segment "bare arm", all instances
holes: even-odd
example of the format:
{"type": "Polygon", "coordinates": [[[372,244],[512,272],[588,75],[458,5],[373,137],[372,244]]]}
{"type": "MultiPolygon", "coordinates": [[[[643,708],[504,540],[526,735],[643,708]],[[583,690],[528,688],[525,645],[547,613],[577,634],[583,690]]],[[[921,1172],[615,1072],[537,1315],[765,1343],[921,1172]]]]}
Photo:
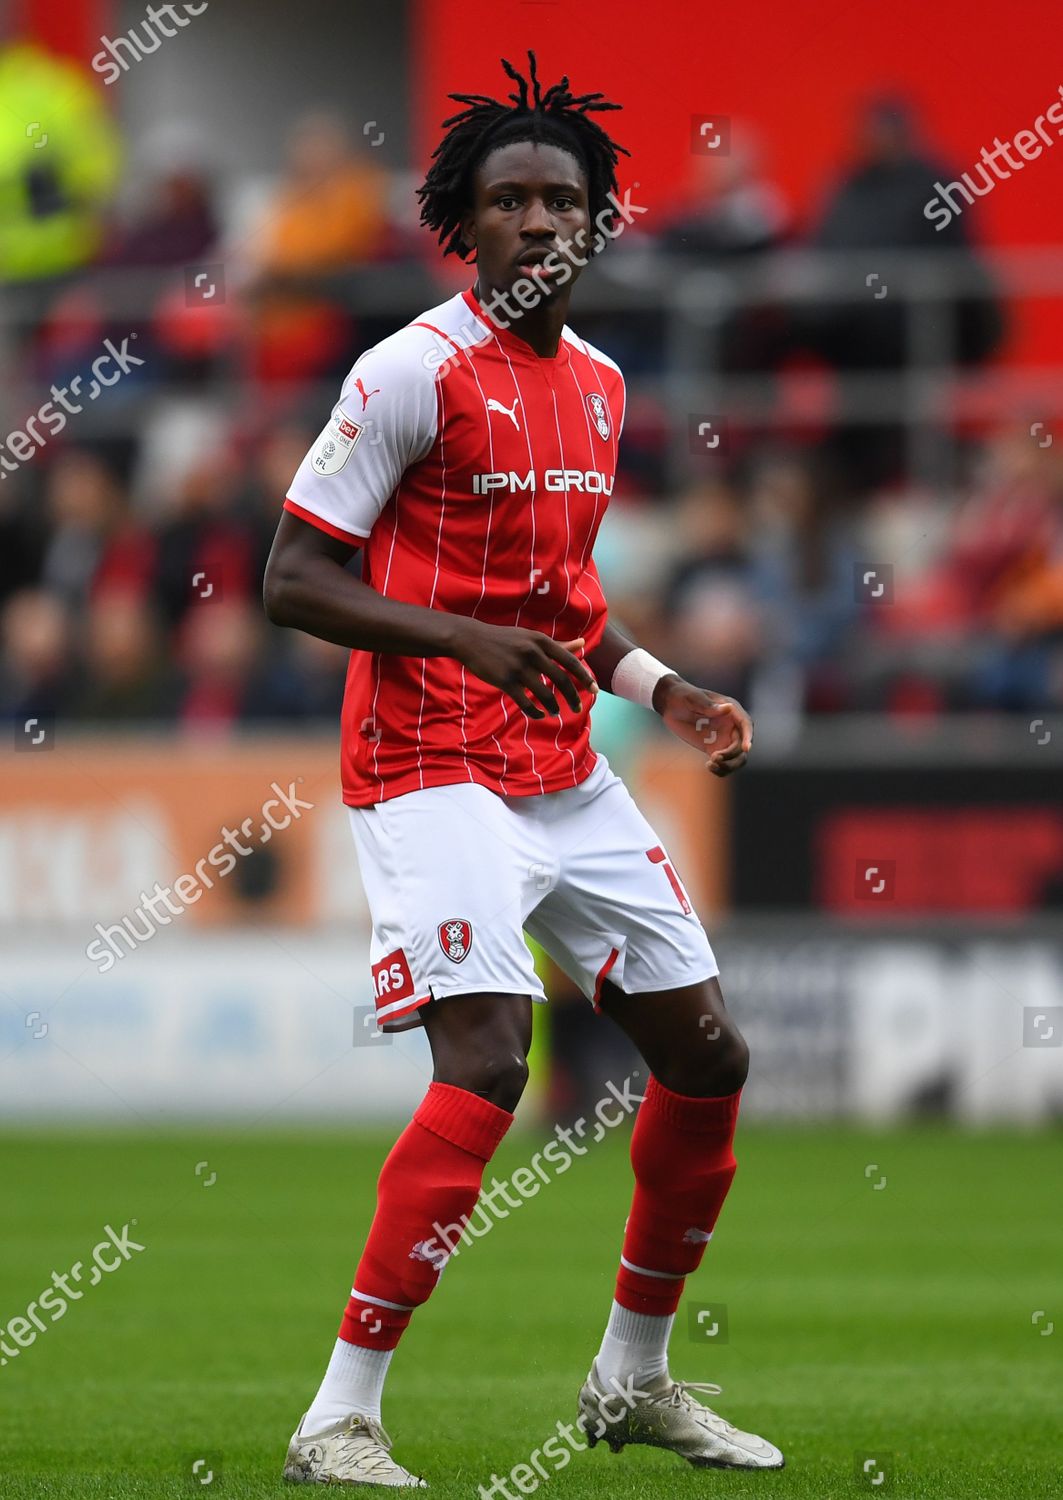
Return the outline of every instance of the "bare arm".
{"type": "MultiPolygon", "coordinates": [[[[653,690],[652,705],[670,730],[680,738],[706,754],[710,771],[724,777],[745,765],[752,743],[752,719],[737,701],[685,681],[679,674],[669,673],[658,680],[653,690]]],[[[611,624],[607,624],[601,642],[586,658],[603,687],[610,689],[616,667],[624,656],[637,649],[637,645],[611,624]]]]}
{"type": "MultiPolygon", "coordinates": [[[[599,644],[586,658],[600,684],[609,690],[616,667],[622,658],[637,648],[637,643],[629,639],[613,624],[607,623],[602,639],[599,644]]],[[[659,694],[663,699],[663,691],[666,683],[681,680],[678,674],[671,674],[659,682],[654,693],[654,709],[660,714],[659,694]]]]}
{"type": "Polygon", "coordinates": [[[594,678],[570,648],[580,649],[582,642],[560,643],[537,631],[493,625],[476,619],[389,599],[346,571],[345,566],[356,549],[286,511],[281,518],[265,572],[263,592],[265,612],[273,624],[293,628],[352,649],[417,657],[450,657],[460,661],[477,676],[506,692],[529,718],[561,713],[551,682],[574,712],[581,712],[580,689],[595,692],[594,678]]]}

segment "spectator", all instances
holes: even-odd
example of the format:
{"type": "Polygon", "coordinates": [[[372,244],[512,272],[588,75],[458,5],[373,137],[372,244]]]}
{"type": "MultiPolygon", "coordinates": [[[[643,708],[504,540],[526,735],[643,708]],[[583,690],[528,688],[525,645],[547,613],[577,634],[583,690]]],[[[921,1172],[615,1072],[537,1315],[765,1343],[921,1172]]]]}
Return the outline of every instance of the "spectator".
{"type": "MultiPolygon", "coordinates": [[[[261,706],[253,704],[245,712],[244,719],[294,717],[304,720],[318,719],[334,725],[341,708],[350,653],[344,648],[300,632],[291,645],[290,657],[281,652],[279,640],[271,644],[266,663],[266,672],[272,681],[262,697],[261,706]]],[[[275,634],[279,637],[285,633],[277,630],[275,634]]]]}
{"type": "Polygon", "coordinates": [[[20,498],[17,479],[4,485],[0,492],[0,607],[18,590],[39,578],[41,554],[48,539],[37,508],[29,506],[20,498]]]}
{"type": "Polygon", "coordinates": [[[261,580],[276,531],[278,511],[284,500],[293,475],[317,435],[316,431],[294,422],[283,421],[252,437],[249,447],[246,482],[235,501],[234,512],[246,525],[252,538],[254,578],[261,580]]]}
{"type": "MultiPolygon", "coordinates": [[[[137,329],[151,341],[140,346],[171,380],[196,385],[230,352],[236,335],[236,319],[215,290],[213,301],[205,296],[214,273],[210,258],[221,259],[219,218],[208,163],[210,146],[194,127],[162,126],[150,134],[140,152],[131,203],[124,219],[114,224],[104,258],[108,265],[140,274],[132,284],[142,289],[143,304],[152,306],[152,316],[137,329]],[[186,280],[190,270],[203,277],[204,299],[189,296],[186,280]],[[157,273],[173,269],[179,274],[163,276],[157,273]]],[[[122,277],[121,289],[128,296],[129,276],[122,277]]]]}
{"type": "Polygon", "coordinates": [[[204,173],[191,163],[175,165],[162,171],[149,186],[145,199],[139,204],[130,222],[114,229],[105,257],[107,264],[131,268],[186,266],[204,258],[218,239],[218,227],[209,184],[204,173]]]}
{"type": "Polygon", "coordinates": [[[772,693],[779,708],[783,697],[799,712],[832,710],[844,706],[845,688],[840,675],[849,634],[858,614],[854,590],[856,550],[847,521],[833,513],[825,484],[806,462],[781,456],[763,465],[754,481],[750,502],[753,578],[764,609],[766,655],[773,666],[772,693]]]}
{"type": "MultiPolygon", "coordinates": [[[[274,650],[266,651],[267,628],[259,603],[239,598],[202,602],[187,613],[178,637],[178,660],[182,668],[177,715],[184,729],[194,732],[228,733],[243,724],[305,718],[337,708],[341,695],[336,648],[321,643],[302,649],[294,659],[274,632],[274,650]]],[[[348,654],[341,651],[344,666],[348,654]]]]}
{"type": "Polygon", "coordinates": [[[230,457],[214,452],[201,455],[181,476],[170,518],[159,528],[156,571],[152,588],[167,627],[178,628],[189,610],[203,602],[259,598],[262,575],[256,571],[255,537],[247,521],[235,513],[236,469],[230,457]]]}
{"type": "Polygon", "coordinates": [[[172,717],[173,700],[171,676],[162,653],[158,623],[143,594],[114,587],[96,594],[89,604],[84,623],[84,677],[77,691],[72,694],[69,711],[73,717],[100,724],[135,723],[172,717]]]}
{"type": "Polygon", "coordinates": [[[45,506],[50,528],[42,568],[42,581],[76,611],[82,611],[95,591],[119,587],[142,595],[149,587],[154,561],[154,540],[131,520],[126,493],[102,460],[88,450],[71,448],[57,456],[48,471],[45,490],[45,506]]]}
{"type": "Polygon", "coordinates": [[[255,241],[255,259],[264,275],[299,278],[335,271],[372,259],[382,244],[387,222],[388,174],[369,152],[354,149],[341,119],[322,112],[308,116],[297,124],[290,140],[286,174],[255,241]]]}
{"type": "Polygon", "coordinates": [[[28,588],[11,595],[0,615],[0,718],[22,725],[31,717],[46,719],[57,717],[66,708],[77,674],[72,657],[70,616],[61,599],[45,589],[28,588]]]}
{"type": "Polygon", "coordinates": [[[664,587],[662,605],[668,640],[668,662],[685,678],[747,701],[753,673],[764,647],[765,616],[759,600],[749,550],[748,526],[736,494],[724,481],[691,489],[679,502],[676,519],[677,560],[664,587]]]}
{"type": "Polygon", "coordinates": [[[989,650],[975,682],[976,699],[1000,710],[1027,713],[1063,700],[1063,547],[1036,569],[1021,589],[1009,590],[998,606],[995,619],[998,636],[995,648],[989,650]]]}
{"type": "Polygon", "coordinates": [[[949,636],[954,640],[991,630],[1001,605],[1025,589],[1030,579],[1045,568],[1063,537],[1062,492],[1059,464],[1051,448],[1040,449],[1023,426],[1001,430],[988,446],[974,492],[952,511],[940,556],[920,575],[899,590],[894,608],[880,619],[880,628],[902,638],[949,636]]]}
{"type": "MultiPolygon", "coordinates": [[[[790,227],[790,212],[781,191],[763,174],[760,144],[751,128],[735,122],[726,154],[694,155],[690,195],[667,220],[658,244],[670,258],[727,273],[743,269],[759,255],[783,245],[790,227]]],[[[716,346],[705,355],[725,371],[762,370],[771,366],[777,358],[784,321],[778,311],[766,304],[743,305],[723,315],[716,346]]]]}
{"type": "Polygon", "coordinates": [[[347,355],[353,343],[353,333],[336,302],[332,284],[334,277],[376,257],[387,245],[389,176],[369,153],[354,150],[341,120],[327,113],[308,116],[298,124],[291,139],[285,176],[252,241],[251,280],[246,291],[251,301],[255,369],[260,378],[294,380],[322,373],[347,355]]]}
{"type": "MultiPolygon", "coordinates": [[[[959,505],[942,506],[938,523],[926,515],[919,535],[941,533],[920,567],[917,539],[901,545],[906,566],[898,570],[895,601],[889,608],[868,611],[861,707],[930,705],[946,708],[982,706],[1016,710],[1041,705],[1061,687],[1050,671],[1055,623],[1052,574],[1063,543],[1063,480],[1055,452],[1032,441],[1028,423],[1002,429],[988,445],[975,488],[959,505]]],[[[901,508],[904,515],[914,513],[917,499],[909,493],[901,508]]]]}
{"type": "MultiPolygon", "coordinates": [[[[984,296],[957,296],[960,363],[980,363],[997,347],[1003,326],[987,275],[970,246],[966,220],[958,213],[941,232],[924,213],[938,178],[949,176],[948,169],[920,146],[911,107],[899,99],[872,100],[861,118],[854,164],[831,194],[810,239],[815,249],[859,255],[861,266],[874,251],[964,252],[964,263],[980,284],[984,296]]],[[[833,304],[818,310],[819,345],[837,368],[900,368],[906,363],[905,310],[901,297],[869,297],[858,305],[833,304]]]]}
{"type": "Polygon", "coordinates": [[[737,124],[733,127],[727,154],[693,156],[692,181],[688,196],[668,217],[660,237],[660,246],[672,255],[694,258],[700,263],[726,262],[779,246],[787,233],[790,216],[783,194],[763,175],[760,146],[752,130],[737,124]]]}
{"type": "Polygon", "coordinates": [[[121,158],[119,139],[108,108],[90,75],[77,63],[56,57],[29,41],[0,45],[0,246],[0,283],[50,279],[92,262],[101,245],[103,213],[117,182],[121,158]]]}
{"type": "MultiPolygon", "coordinates": [[[[981,364],[999,347],[1003,333],[1003,319],[990,276],[969,244],[966,218],[956,214],[941,233],[924,213],[937,180],[950,174],[919,142],[911,108],[901,99],[877,99],[867,105],[860,120],[854,162],[831,193],[809,239],[814,249],[843,255],[852,268],[857,294],[848,300],[828,300],[794,316],[789,341],[820,355],[838,372],[869,370],[901,372],[909,364],[909,314],[902,287],[894,287],[891,295],[873,295],[860,283],[876,269],[875,257],[900,252],[919,252],[930,255],[952,252],[946,275],[969,283],[950,300],[946,299],[923,316],[939,318],[955,332],[955,344],[945,348],[961,364],[981,364]]],[[[836,438],[837,455],[856,488],[869,488],[895,477],[901,464],[901,428],[894,424],[870,424],[857,417],[841,426],[836,438]]]]}
{"type": "Polygon", "coordinates": [[[986,493],[975,498],[961,513],[953,548],[947,564],[954,590],[964,600],[971,632],[987,632],[971,688],[976,701],[1003,710],[1028,712],[1063,698],[1063,474],[1056,450],[1033,443],[1028,422],[1002,432],[991,450],[986,493]]]}

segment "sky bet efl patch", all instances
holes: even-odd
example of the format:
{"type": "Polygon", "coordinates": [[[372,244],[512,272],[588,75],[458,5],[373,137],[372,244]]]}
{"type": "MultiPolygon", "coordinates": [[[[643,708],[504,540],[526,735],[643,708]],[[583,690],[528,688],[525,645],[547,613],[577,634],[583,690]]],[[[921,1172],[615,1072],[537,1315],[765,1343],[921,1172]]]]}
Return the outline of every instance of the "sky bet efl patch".
{"type": "Polygon", "coordinates": [[[333,412],[330,420],[321,434],[313,450],[312,465],[314,471],[323,476],[331,476],[342,470],[363,433],[365,427],[350,420],[338,405],[333,412]]]}

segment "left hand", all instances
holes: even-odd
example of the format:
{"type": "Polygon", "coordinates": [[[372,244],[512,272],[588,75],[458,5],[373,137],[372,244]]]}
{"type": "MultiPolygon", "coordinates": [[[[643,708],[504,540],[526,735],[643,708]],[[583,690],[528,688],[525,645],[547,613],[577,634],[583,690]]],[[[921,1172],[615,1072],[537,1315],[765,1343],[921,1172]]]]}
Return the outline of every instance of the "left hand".
{"type": "Polygon", "coordinates": [[[653,705],[671,731],[679,738],[707,755],[709,769],[715,775],[724,777],[740,769],[746,762],[752,746],[753,723],[747,711],[735,700],[693,685],[676,675],[661,679],[654,690],[653,705]]]}

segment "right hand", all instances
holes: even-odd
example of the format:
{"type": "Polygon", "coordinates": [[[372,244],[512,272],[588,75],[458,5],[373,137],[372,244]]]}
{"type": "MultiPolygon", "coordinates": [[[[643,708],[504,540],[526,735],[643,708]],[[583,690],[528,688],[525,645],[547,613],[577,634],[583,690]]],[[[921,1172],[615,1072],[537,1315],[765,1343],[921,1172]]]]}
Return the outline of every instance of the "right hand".
{"type": "Polygon", "coordinates": [[[562,643],[540,632],[520,627],[499,626],[465,617],[457,628],[453,653],[474,675],[505,692],[530,719],[541,719],[549,715],[561,715],[561,709],[553,685],[576,714],[582,711],[580,688],[596,696],[598,687],[590,670],[574,653],[583,650],[584,638],[562,643]]]}

